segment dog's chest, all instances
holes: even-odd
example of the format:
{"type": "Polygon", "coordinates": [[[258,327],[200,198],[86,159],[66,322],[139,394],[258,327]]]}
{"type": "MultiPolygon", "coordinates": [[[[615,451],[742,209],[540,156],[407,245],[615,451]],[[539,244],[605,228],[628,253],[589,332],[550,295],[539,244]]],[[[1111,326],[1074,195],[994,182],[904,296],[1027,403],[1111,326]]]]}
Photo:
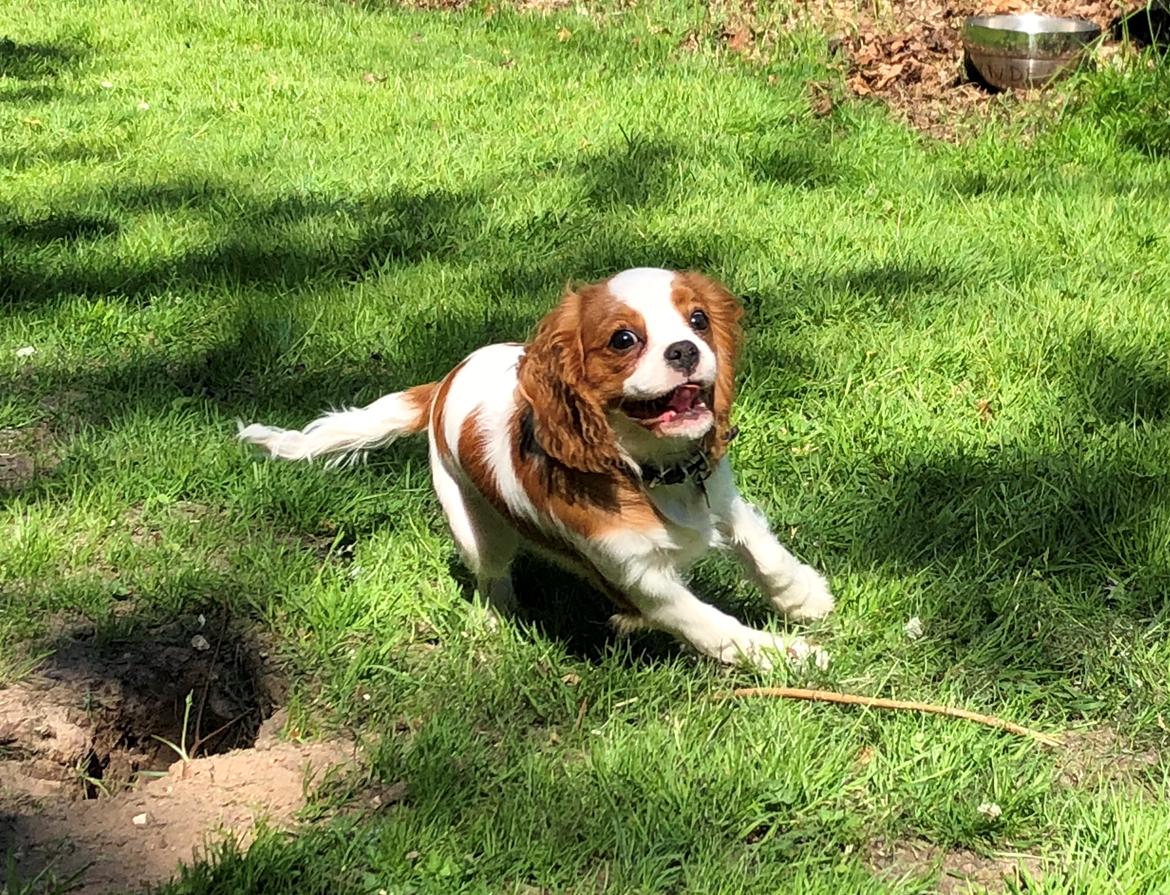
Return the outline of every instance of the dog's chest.
{"type": "Polygon", "coordinates": [[[658,485],[647,490],[654,506],[667,522],[667,528],[674,550],[683,564],[694,562],[708,550],[718,544],[719,538],[713,515],[703,492],[694,483],[686,482],[674,485],[658,485]]]}

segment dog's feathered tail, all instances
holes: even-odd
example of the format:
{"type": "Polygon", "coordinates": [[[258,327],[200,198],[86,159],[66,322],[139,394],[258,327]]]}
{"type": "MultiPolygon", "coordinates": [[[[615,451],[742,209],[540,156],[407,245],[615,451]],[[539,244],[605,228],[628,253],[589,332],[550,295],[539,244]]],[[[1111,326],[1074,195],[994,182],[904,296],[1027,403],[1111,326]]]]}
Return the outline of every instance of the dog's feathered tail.
{"type": "Polygon", "coordinates": [[[345,409],[328,413],[310,423],[301,430],[289,430],[258,424],[240,425],[238,436],[241,440],[261,446],[274,458],[293,460],[310,460],[325,456],[329,457],[328,466],[362,458],[367,451],[388,445],[399,437],[419,433],[428,427],[432,401],[439,383],[429,383],[384,396],[364,407],[345,409]]]}

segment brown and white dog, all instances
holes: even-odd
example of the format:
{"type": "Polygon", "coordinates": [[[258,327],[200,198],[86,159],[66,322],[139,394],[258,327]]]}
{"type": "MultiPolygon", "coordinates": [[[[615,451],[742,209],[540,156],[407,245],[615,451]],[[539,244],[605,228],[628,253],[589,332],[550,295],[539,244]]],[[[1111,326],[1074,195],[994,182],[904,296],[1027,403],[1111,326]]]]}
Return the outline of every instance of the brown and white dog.
{"type": "Polygon", "coordinates": [[[382,397],[365,407],[329,413],[298,431],[253,424],[240,429],[239,437],[285,459],[351,458],[408,434],[428,432],[433,483],[464,561],[478,579],[479,594],[496,610],[508,611],[514,602],[509,567],[523,540],[591,580],[618,606],[617,627],[666,630],[703,654],[727,663],[746,660],[766,668],[770,652],[802,659],[810,654],[809,644],[749,628],[698,598],[687,586],[685,572],[711,547],[731,547],[776,609],[795,619],[815,619],[833,610],[833,600],[822,576],[797,560],[775,539],[761,513],[737,492],[726,454],[742,308],[727,290],[703,274],[639,268],[572,291],[542,320],[529,344],[495,344],[476,350],[441,380],[382,397]]]}

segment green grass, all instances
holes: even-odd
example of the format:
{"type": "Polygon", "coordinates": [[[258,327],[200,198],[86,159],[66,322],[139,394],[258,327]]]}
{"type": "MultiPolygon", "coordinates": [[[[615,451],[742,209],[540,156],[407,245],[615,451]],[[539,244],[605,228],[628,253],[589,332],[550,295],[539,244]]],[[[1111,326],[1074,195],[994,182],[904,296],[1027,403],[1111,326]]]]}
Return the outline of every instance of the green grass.
{"type": "MultiPolygon", "coordinates": [[[[1167,66],[1101,72],[1072,85],[1062,114],[1030,114],[952,147],[914,136],[869,103],[845,102],[827,119],[811,114],[805,82],[837,79],[813,34],[785,36],[769,66],[675,47],[704,11],[659,3],[553,14],[415,13],[373,5],[239,0],[156,4],[4,1],[0,23],[0,427],[38,432],[43,474],[0,498],[0,680],[16,679],[46,650],[53,619],[68,611],[123,632],[166,618],[226,612],[267,632],[292,670],[292,723],[312,735],[344,724],[374,741],[371,775],[411,783],[411,800],[375,816],[334,820],[192,868],[169,892],[736,892],[928,892],[933,880],[878,881],[863,860],[877,838],[1042,855],[1048,871],[1031,892],[1167,892],[1170,540],[1170,150],[1165,131],[1167,66]],[[800,556],[827,570],[841,608],[814,632],[834,656],[820,686],[961,705],[1048,730],[1106,727],[1163,757],[1142,779],[1061,785],[1063,754],[962,722],[779,702],[715,704],[710,694],[758,675],[724,672],[655,637],[613,641],[599,600],[543,568],[520,576],[525,619],[490,635],[469,615],[458,565],[431,492],[422,445],[398,445],[357,471],[258,463],[233,442],[235,418],[298,425],[332,403],[359,402],[437,376],[486,341],[523,338],[564,285],[639,264],[703,267],[745,297],[750,314],[734,457],[740,480],[800,556]],[[926,636],[911,643],[902,626],[917,614],[926,636]],[[1004,810],[993,822],[976,809],[989,800],[1004,810]]],[[[756,624],[777,624],[725,560],[701,568],[697,588],[756,624]]]]}

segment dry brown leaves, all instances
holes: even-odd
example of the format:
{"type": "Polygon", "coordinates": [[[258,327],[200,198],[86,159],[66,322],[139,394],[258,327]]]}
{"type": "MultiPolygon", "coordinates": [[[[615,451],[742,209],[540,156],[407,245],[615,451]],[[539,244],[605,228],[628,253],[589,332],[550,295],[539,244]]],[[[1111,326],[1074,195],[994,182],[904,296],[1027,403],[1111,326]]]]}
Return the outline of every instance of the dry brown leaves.
{"type": "MultiPolygon", "coordinates": [[[[862,6],[843,0],[819,0],[806,6],[788,24],[790,28],[800,24],[816,26],[832,36],[829,45],[842,53],[848,88],[856,96],[878,98],[910,125],[940,138],[952,138],[965,118],[972,115],[986,117],[990,112],[992,93],[971,81],[965,72],[961,28],[964,19],[970,15],[1028,11],[1037,7],[1024,0],[922,0],[878,6],[862,6]]],[[[1133,0],[1052,0],[1044,5],[1044,13],[1089,18],[1107,33],[1118,17],[1144,5],[1133,0]]]]}

